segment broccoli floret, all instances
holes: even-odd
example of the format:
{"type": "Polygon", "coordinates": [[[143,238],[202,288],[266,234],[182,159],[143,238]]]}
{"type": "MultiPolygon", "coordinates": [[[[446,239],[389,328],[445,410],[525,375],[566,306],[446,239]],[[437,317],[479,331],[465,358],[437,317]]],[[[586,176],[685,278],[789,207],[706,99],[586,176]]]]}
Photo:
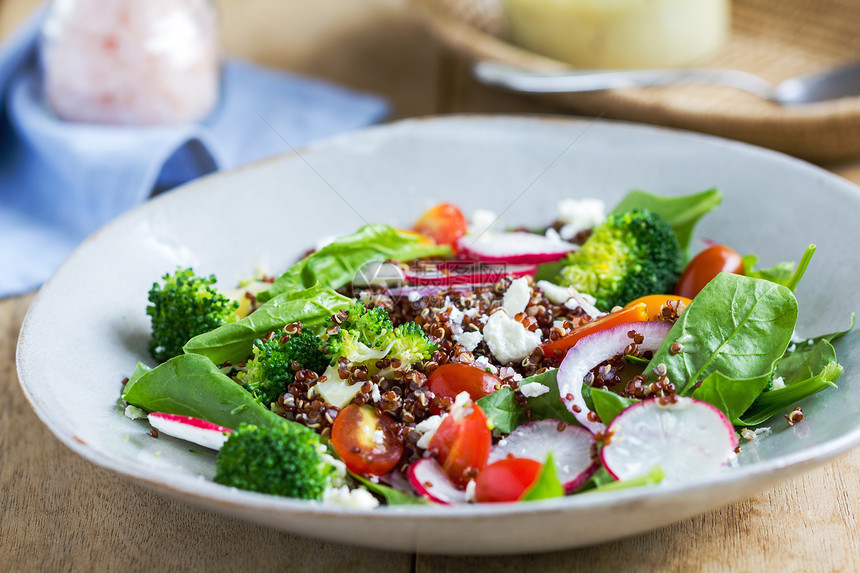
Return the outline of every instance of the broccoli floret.
{"type": "Polygon", "coordinates": [[[214,329],[224,324],[238,320],[237,311],[238,303],[227,298],[211,287],[216,281],[215,276],[197,277],[191,268],[185,269],[178,267],[175,273],[163,275],[164,285],[154,283],[148,297],[150,304],[145,312],[151,317],[152,327],[152,338],[149,345],[149,350],[152,357],[160,362],[181,354],[183,345],[193,337],[214,329]]]}
{"type": "Polygon", "coordinates": [[[293,382],[296,372],[292,367],[293,361],[302,367],[319,374],[324,371],[328,363],[326,357],[320,350],[323,340],[308,331],[296,335],[279,337],[277,333],[265,342],[258,340],[254,341],[253,358],[247,362],[246,370],[238,374],[237,378],[250,393],[262,404],[267,407],[286,391],[286,387],[293,382]]]}
{"type": "MultiPolygon", "coordinates": [[[[366,363],[372,373],[378,370],[373,363],[383,358],[398,359],[407,367],[421,360],[428,359],[438,347],[426,336],[420,326],[413,322],[405,323],[395,328],[388,314],[381,307],[367,308],[362,301],[358,301],[345,311],[346,319],[340,320],[339,330],[328,337],[324,349],[330,360],[330,364],[335,365],[341,357],[346,358],[352,364],[366,363]]],[[[336,324],[334,316],[329,325],[336,324]]]]}
{"type": "Polygon", "coordinates": [[[422,360],[428,360],[439,347],[430,340],[419,325],[414,322],[405,322],[394,329],[395,336],[394,343],[386,357],[390,359],[399,359],[404,364],[411,365],[422,360]]]}
{"type": "Polygon", "coordinates": [[[313,431],[294,423],[286,423],[281,427],[271,429],[244,423],[230,435],[217,456],[215,481],[221,484],[252,491],[309,500],[319,500],[335,471],[332,465],[325,461],[320,454],[323,449],[318,435],[313,431]]]}
{"type": "Polygon", "coordinates": [[[564,286],[572,286],[585,293],[589,293],[597,299],[596,306],[602,310],[609,310],[645,295],[671,293],[680,275],[682,268],[682,254],[677,237],[672,228],[657,215],[645,210],[636,210],[611,215],[601,226],[597,227],[580,250],[567,256],[559,276],[559,283],[564,286]]]}
{"type": "Polygon", "coordinates": [[[388,314],[380,307],[367,308],[363,302],[357,300],[351,306],[329,320],[328,326],[336,324],[335,317],[339,317],[339,331],[329,336],[326,342],[326,352],[331,356],[354,352],[356,345],[363,345],[369,349],[386,350],[393,338],[394,327],[388,314]]]}

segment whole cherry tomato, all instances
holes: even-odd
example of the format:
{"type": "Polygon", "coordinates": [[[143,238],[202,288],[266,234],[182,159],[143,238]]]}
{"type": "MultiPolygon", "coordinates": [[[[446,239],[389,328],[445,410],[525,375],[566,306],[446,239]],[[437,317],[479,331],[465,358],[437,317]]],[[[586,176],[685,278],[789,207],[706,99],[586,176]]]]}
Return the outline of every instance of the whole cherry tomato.
{"type": "Polygon", "coordinates": [[[730,248],[723,245],[714,245],[705,249],[690,261],[680,277],[675,289],[675,294],[693,299],[704,287],[708,283],[721,272],[744,275],[744,267],[741,255],[730,248]]]}
{"type": "Polygon", "coordinates": [[[552,357],[557,351],[564,354],[582,338],[593,333],[625,323],[645,321],[649,320],[649,307],[644,304],[640,304],[611,313],[591,322],[585,324],[574,330],[569,334],[557,340],[545,343],[540,346],[545,357],[552,357]]]}
{"type": "Polygon", "coordinates": [[[655,294],[641,297],[625,305],[625,309],[630,308],[639,304],[644,304],[648,307],[649,320],[657,320],[662,313],[662,309],[667,303],[674,302],[683,302],[686,307],[693,301],[690,299],[679,295],[661,294],[655,294]]]}
{"type": "Polygon", "coordinates": [[[332,428],[331,441],[336,452],[349,470],[357,474],[383,475],[394,468],[403,455],[403,445],[397,434],[395,422],[386,413],[378,414],[372,406],[351,404],[342,410],[336,418],[332,428]]]}
{"type": "Polygon", "coordinates": [[[455,404],[450,413],[441,423],[430,441],[428,449],[436,458],[449,477],[456,483],[463,486],[486,466],[492,443],[492,437],[486,415],[480,407],[470,401],[466,405],[455,404]]]}
{"type": "Polygon", "coordinates": [[[519,500],[536,481],[543,467],[541,463],[535,460],[526,458],[506,458],[493,463],[482,470],[476,480],[475,499],[479,502],[511,502],[519,500]]]}
{"type": "Polygon", "coordinates": [[[415,223],[413,227],[414,231],[431,238],[439,244],[445,244],[455,246],[458,239],[467,233],[467,221],[461,210],[453,204],[447,203],[441,203],[425,212],[415,223]]]}
{"type": "MultiPolygon", "coordinates": [[[[449,363],[438,367],[431,373],[428,379],[428,385],[431,391],[438,397],[446,397],[452,400],[463,391],[467,392],[473,401],[495,392],[501,387],[502,381],[496,376],[479,367],[467,364],[449,363]]],[[[430,407],[431,413],[438,414],[440,409],[435,405],[430,407]]]]}

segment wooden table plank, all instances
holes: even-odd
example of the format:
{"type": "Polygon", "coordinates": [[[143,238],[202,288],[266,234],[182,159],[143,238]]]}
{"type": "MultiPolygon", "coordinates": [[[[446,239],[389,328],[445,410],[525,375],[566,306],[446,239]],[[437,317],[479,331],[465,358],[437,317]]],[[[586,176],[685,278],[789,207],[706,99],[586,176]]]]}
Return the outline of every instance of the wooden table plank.
{"type": "MultiPolygon", "coordinates": [[[[192,508],[130,483],[83,460],[62,445],[38,421],[21,394],[14,370],[14,350],[18,329],[31,296],[0,300],[0,411],[0,570],[105,570],[116,569],[207,570],[278,569],[329,570],[561,571],[676,570],[800,571],[860,571],[860,536],[857,523],[860,504],[860,449],[803,476],[782,483],[752,498],[659,530],[602,545],[555,553],[489,558],[417,556],[380,552],[305,539],[192,508]]],[[[328,79],[353,88],[381,93],[393,102],[395,118],[434,113],[466,112],[550,113],[562,110],[482,87],[469,78],[465,64],[439,50],[414,22],[403,0],[315,0],[219,0],[227,51],[273,66],[328,79]]],[[[38,2],[34,0],[3,0],[0,4],[0,38],[4,37],[38,2]]],[[[830,169],[860,183],[860,163],[830,169]]]]}

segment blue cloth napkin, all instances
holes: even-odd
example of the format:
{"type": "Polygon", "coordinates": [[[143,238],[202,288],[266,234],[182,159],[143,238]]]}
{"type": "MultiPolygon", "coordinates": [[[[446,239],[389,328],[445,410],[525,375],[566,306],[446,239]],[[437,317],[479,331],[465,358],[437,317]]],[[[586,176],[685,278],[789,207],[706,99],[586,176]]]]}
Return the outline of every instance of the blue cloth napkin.
{"type": "Polygon", "coordinates": [[[232,59],[224,63],[220,106],[202,123],[160,127],[118,127],[64,122],[54,117],[42,100],[36,49],[38,33],[44,12],[42,8],[0,47],[0,298],[29,291],[40,285],[81,241],[110,219],[148,199],[154,191],[169,188],[215,170],[230,168],[308,144],[313,141],[380,121],[389,113],[387,103],[378,98],[350,92],[328,84],[232,59]]]}

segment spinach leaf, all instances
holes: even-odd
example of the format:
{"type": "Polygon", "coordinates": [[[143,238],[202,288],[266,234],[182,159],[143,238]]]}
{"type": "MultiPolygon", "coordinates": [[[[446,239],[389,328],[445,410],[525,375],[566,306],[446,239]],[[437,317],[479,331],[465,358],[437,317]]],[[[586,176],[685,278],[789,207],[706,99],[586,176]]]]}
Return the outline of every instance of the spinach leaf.
{"type": "Polygon", "coordinates": [[[722,195],[718,190],[712,189],[699,193],[677,197],[663,197],[637,190],[632,191],[614,208],[613,214],[636,209],[646,209],[658,215],[672,227],[677,236],[682,252],[688,253],[694,228],[701,217],[719,205],[722,200],[722,195]]]}
{"type": "Polygon", "coordinates": [[[700,387],[694,390],[692,397],[710,404],[722,411],[729,420],[735,420],[743,415],[771,382],[770,372],[754,378],[732,378],[717,370],[704,379],[700,387]]]}
{"type": "Polygon", "coordinates": [[[809,245],[803,255],[800,262],[796,265],[792,262],[782,262],[772,267],[759,270],[754,269],[755,265],[758,261],[758,256],[751,254],[747,255],[742,258],[744,269],[744,274],[749,277],[764,279],[785,286],[791,290],[794,291],[804,274],[816,249],[815,245],[809,245]]]}
{"type": "Polygon", "coordinates": [[[771,373],[778,358],[782,356],[788,346],[796,323],[798,312],[796,299],[788,288],[768,281],[721,272],[700,292],[674,325],[648,366],[648,371],[665,363],[668,378],[675,384],[677,395],[688,396],[695,390],[697,382],[702,381],[714,372],[718,371],[729,377],[743,377],[754,378],[771,373]],[[679,353],[672,352],[671,348],[677,341],[683,348],[679,353]]]}
{"type": "Polygon", "coordinates": [[[234,430],[243,422],[270,428],[289,422],[263,406],[238,384],[221,372],[219,368],[206,357],[193,354],[176,356],[149,371],[136,370],[135,374],[141,373],[126,384],[121,398],[131,404],[151,412],[159,412],[196,417],[234,430]]]}
{"type": "Polygon", "coordinates": [[[378,224],[364,226],[351,235],[341,236],[331,243],[301,260],[286,271],[265,291],[258,294],[259,301],[266,301],[281,293],[308,288],[316,284],[335,289],[350,283],[359,269],[367,262],[391,260],[405,261],[432,256],[451,256],[451,249],[448,245],[427,244],[425,238],[415,233],[404,232],[387,225],[378,224]]]}
{"type": "Polygon", "coordinates": [[[594,405],[595,411],[602,421],[608,426],[611,422],[619,413],[632,404],[639,401],[635,399],[625,398],[608,390],[600,388],[591,388],[591,394],[594,405]]]}
{"type": "Polygon", "coordinates": [[[514,391],[506,386],[491,394],[478,399],[476,403],[485,413],[491,426],[506,434],[511,432],[519,426],[528,421],[526,410],[516,399],[514,391]]]}
{"type": "Polygon", "coordinates": [[[530,501],[560,497],[564,495],[565,491],[557,476],[554,459],[550,451],[535,483],[530,486],[520,499],[520,501],[530,501]]]}
{"type": "Polygon", "coordinates": [[[245,360],[251,352],[254,341],[293,322],[301,321],[304,328],[310,330],[319,329],[333,314],[347,307],[354,301],[330,289],[316,285],[308,289],[281,294],[270,300],[250,315],[237,322],[223,325],[211,331],[192,338],[183,348],[185,353],[203,355],[216,364],[222,364],[227,361],[239,362],[245,360]]]}
{"type": "Polygon", "coordinates": [[[538,270],[535,276],[535,282],[545,280],[554,283],[565,265],[564,261],[557,261],[557,262],[538,264],[538,270]]]}
{"type": "Polygon", "coordinates": [[[735,425],[751,426],[760,424],[803,399],[829,387],[835,387],[835,382],[840,376],[843,370],[839,364],[834,361],[825,364],[815,376],[795,382],[783,388],[763,392],[749,410],[738,420],[733,421],[735,425]]]}
{"type": "Polygon", "coordinates": [[[665,473],[659,465],[654,465],[649,471],[642,475],[624,480],[617,480],[601,483],[592,489],[587,490],[591,492],[610,491],[649,485],[654,485],[662,482],[665,477],[665,473]]]}
{"type": "Polygon", "coordinates": [[[534,382],[539,383],[549,388],[549,392],[539,396],[528,398],[527,402],[528,408],[533,414],[532,418],[537,419],[555,419],[563,421],[570,424],[579,425],[573,415],[562,403],[558,388],[557,375],[557,369],[552,369],[540,374],[534,375],[524,379],[519,382],[520,386],[534,382]]]}
{"type": "Polygon", "coordinates": [[[420,497],[406,493],[382,484],[372,482],[356,474],[349,472],[352,478],[353,478],[364,486],[371,492],[383,498],[387,505],[424,505],[428,502],[420,497]]]}
{"type": "Polygon", "coordinates": [[[836,352],[832,345],[826,340],[822,339],[816,343],[810,344],[805,344],[795,348],[794,352],[787,352],[777,363],[774,376],[778,378],[782,378],[785,385],[789,386],[813,377],[822,371],[827,364],[836,361],[836,352]]]}
{"type": "Polygon", "coordinates": [[[832,343],[836,341],[853,330],[856,322],[856,316],[852,312],[850,319],[850,324],[848,329],[826,334],[811,338],[805,339],[793,339],[791,344],[788,348],[784,357],[796,352],[801,352],[805,349],[808,351],[816,344],[822,340],[832,343]]]}
{"type": "Polygon", "coordinates": [[[573,492],[574,494],[581,493],[593,490],[601,486],[618,481],[602,466],[600,466],[585,483],[573,492]]]}

